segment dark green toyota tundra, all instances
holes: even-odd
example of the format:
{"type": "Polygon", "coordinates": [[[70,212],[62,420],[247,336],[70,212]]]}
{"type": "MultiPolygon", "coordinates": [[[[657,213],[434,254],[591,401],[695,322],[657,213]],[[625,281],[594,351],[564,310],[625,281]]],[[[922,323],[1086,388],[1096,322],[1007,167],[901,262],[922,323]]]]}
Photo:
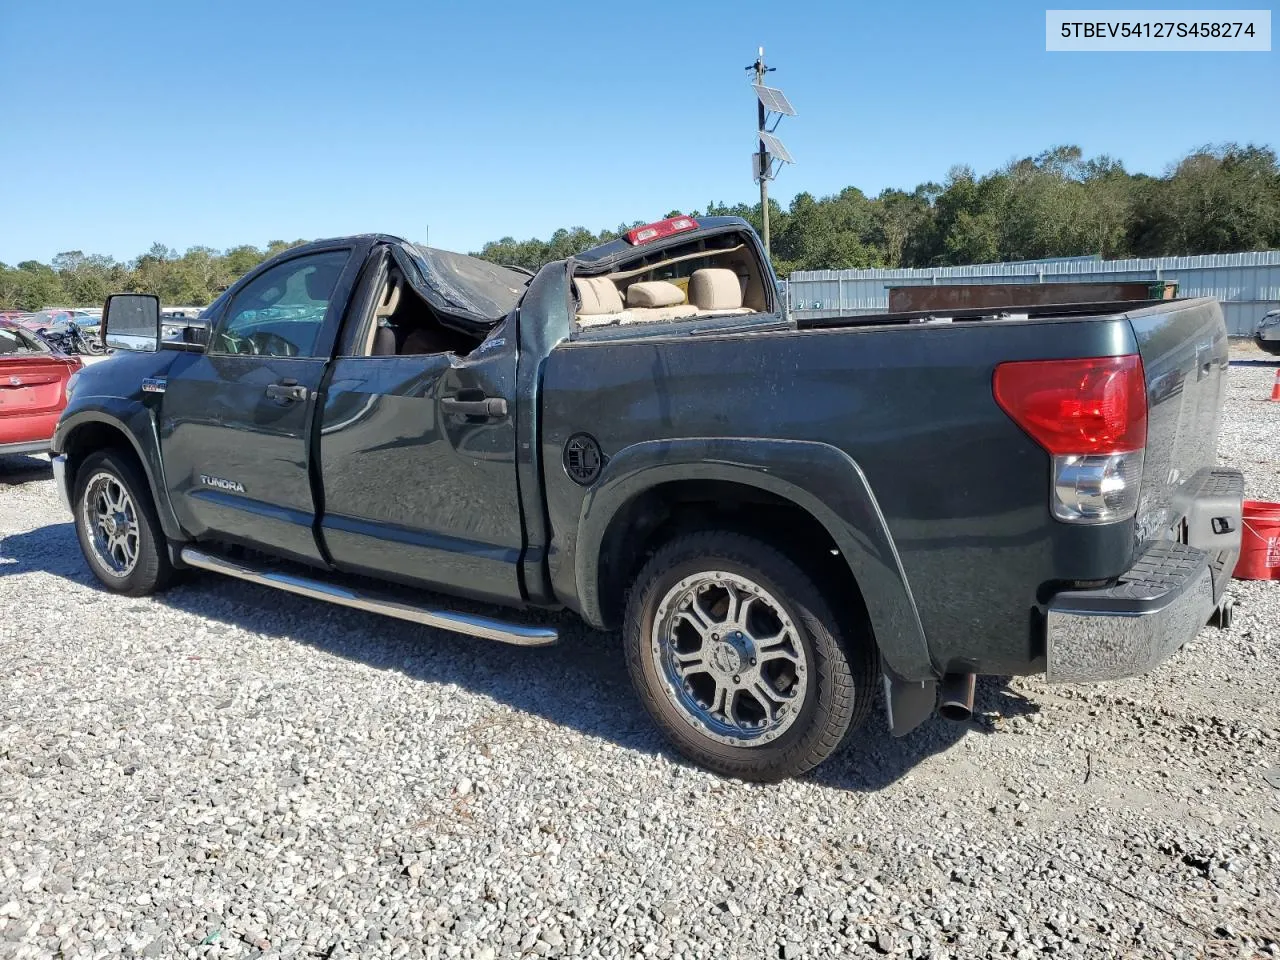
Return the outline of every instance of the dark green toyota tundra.
{"type": "Polygon", "coordinates": [[[109,298],[102,328],[114,356],[77,374],[53,441],[56,474],[91,569],[109,589],[134,596],[161,589],[188,567],[214,571],[314,598],[497,641],[541,646],[558,636],[529,610],[567,608],[598,629],[617,632],[641,702],[681,754],[725,775],[772,781],[814,768],[863,722],[882,688],[891,732],[906,734],[935,712],[954,720],[970,715],[975,675],[1044,674],[1074,683],[1130,676],[1153,669],[1210,620],[1223,623],[1231,610],[1224,592],[1240,547],[1242,475],[1216,467],[1216,445],[1229,356],[1220,304],[1210,299],[975,309],[946,316],[912,313],[797,321],[788,315],[757,236],[741,219],[673,217],[530,274],[378,234],[321,241],[285,251],[235,283],[177,337],[163,339],[157,299],[133,294],[109,298]]]}

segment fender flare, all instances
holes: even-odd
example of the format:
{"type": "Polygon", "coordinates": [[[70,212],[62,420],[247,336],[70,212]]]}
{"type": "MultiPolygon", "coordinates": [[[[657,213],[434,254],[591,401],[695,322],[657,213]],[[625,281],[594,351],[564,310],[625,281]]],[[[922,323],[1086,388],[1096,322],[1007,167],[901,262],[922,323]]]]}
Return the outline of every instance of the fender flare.
{"type": "Polygon", "coordinates": [[[662,484],[688,480],[721,480],[752,486],[784,498],[813,516],[832,536],[862,592],[884,663],[895,676],[911,680],[932,680],[938,675],[930,655],[921,620],[895,545],[865,474],[847,453],[829,444],[811,441],[725,437],[645,441],[626,447],[611,458],[582,503],[575,548],[575,580],[582,616],[595,626],[603,625],[598,559],[609,527],[621,510],[639,494],[662,484]]]}
{"type": "MultiPolygon", "coordinates": [[[[96,406],[67,413],[60,419],[51,442],[52,452],[56,455],[64,454],[68,441],[79,428],[93,423],[112,427],[127,439],[143,469],[162,529],[167,537],[173,540],[184,540],[188,539],[172,510],[163,480],[163,464],[159,452],[159,441],[154,422],[149,410],[123,398],[95,398],[96,406]]],[[[68,484],[74,486],[74,477],[68,477],[68,484]]],[[[68,498],[72,499],[72,490],[68,490],[68,498]]]]}

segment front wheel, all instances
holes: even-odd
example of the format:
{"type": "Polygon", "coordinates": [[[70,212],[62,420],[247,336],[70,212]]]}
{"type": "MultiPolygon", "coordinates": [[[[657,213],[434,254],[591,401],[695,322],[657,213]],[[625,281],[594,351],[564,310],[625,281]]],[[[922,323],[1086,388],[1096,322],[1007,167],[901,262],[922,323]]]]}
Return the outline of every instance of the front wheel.
{"type": "Polygon", "coordinates": [[[661,547],[643,568],[629,597],[623,638],[631,677],[649,714],[681,754],[718,774],[754,781],[772,782],[805,773],[826,759],[850,732],[866,719],[874,693],[877,654],[870,635],[847,636],[813,581],[783,553],[751,537],[721,530],[685,535],[661,547]]]}
{"type": "Polygon", "coordinates": [[[134,596],[144,595],[166,586],[174,577],[174,569],[168,556],[164,537],[145,478],[133,459],[115,450],[104,450],[88,455],[76,472],[74,497],[75,525],[83,552],[97,578],[111,591],[134,596]]]}

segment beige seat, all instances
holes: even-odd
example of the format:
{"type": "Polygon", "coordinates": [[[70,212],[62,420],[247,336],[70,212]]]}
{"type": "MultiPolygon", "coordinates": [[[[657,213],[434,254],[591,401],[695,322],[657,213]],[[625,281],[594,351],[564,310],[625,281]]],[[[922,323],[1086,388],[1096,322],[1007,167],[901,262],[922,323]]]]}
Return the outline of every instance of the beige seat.
{"type": "Polygon", "coordinates": [[[743,306],[743,292],[741,280],[733,270],[722,268],[704,268],[694,271],[690,279],[689,286],[689,300],[694,306],[699,314],[738,314],[755,312],[743,306]]]}
{"type": "Polygon", "coordinates": [[[385,282],[379,297],[379,304],[375,311],[371,326],[368,332],[363,355],[368,356],[382,356],[395,354],[395,333],[387,326],[387,322],[399,305],[401,293],[401,279],[396,277],[390,278],[385,282]]]}
{"type": "Polygon", "coordinates": [[[621,295],[616,285],[609,277],[575,277],[573,281],[579,300],[577,319],[580,325],[585,326],[601,325],[618,322],[624,314],[624,307],[621,295]]]}
{"type": "MultiPolygon", "coordinates": [[[[638,281],[626,287],[625,306],[622,294],[613,280],[606,276],[596,277],[575,277],[574,282],[580,303],[577,313],[577,322],[582,326],[660,322],[692,317],[702,312],[695,304],[686,301],[685,292],[677,285],[668,281],[638,281]]],[[[733,277],[735,285],[739,282],[732,271],[723,271],[733,277]]],[[[741,306],[742,298],[740,292],[736,302],[741,306]]]]}
{"type": "Polygon", "coordinates": [[[667,281],[639,281],[631,284],[626,290],[626,302],[628,307],[639,308],[663,308],[683,304],[685,300],[684,292],[676,285],[667,281]]]}
{"type": "Polygon", "coordinates": [[[696,307],[685,302],[685,292],[678,286],[668,281],[642,281],[631,284],[627,289],[626,300],[629,316],[622,319],[622,323],[657,322],[693,316],[697,313],[696,307]]]}
{"type": "Polygon", "coordinates": [[[621,313],[624,309],[621,295],[615,283],[607,277],[575,277],[574,281],[580,300],[579,315],[592,316],[621,313]]]}

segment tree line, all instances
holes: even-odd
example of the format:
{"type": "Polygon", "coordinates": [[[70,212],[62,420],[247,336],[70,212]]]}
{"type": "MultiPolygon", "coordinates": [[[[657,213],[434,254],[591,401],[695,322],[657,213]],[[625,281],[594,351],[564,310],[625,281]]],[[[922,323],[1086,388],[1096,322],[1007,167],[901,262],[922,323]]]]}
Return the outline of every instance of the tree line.
{"type": "Polygon", "coordinates": [[[48,265],[31,259],[11,267],[0,262],[0,310],[36,310],[47,306],[70,307],[101,306],[110,293],[137,292],[156,294],[164,305],[204,306],[234,281],[267,258],[287,248],[308,242],[300,239],[291,242],[272,241],[264,250],[247,244],[222,251],[203,246],[192,247],[183,254],[158,242],[133,261],[121,262],[109,256],[70,251],[57,254],[48,265]]]}
{"type": "MultiPolygon", "coordinates": [[[[1280,248],[1280,165],[1274,148],[1231,143],[1195,149],[1158,176],[1127,172],[1119,161],[1105,155],[1086,159],[1078,146],[1058,146],[979,176],[968,166],[954,166],[942,183],[923,183],[911,191],[888,189],[871,198],[852,185],[826,198],[800,192],[786,208],[770,200],[771,247],[776,272],[784,277],[796,270],[884,267],[921,267],[1098,254],[1105,258],[1199,254],[1280,248]]],[[[0,262],[0,310],[100,305],[111,292],[156,293],[165,304],[203,305],[265,258],[304,241],[273,241],[264,249],[246,244],[222,251],[198,245],[182,253],[157,243],[145,254],[126,262],[78,251],[59,253],[48,265],[30,259],[11,267],[0,262]]],[[[644,220],[594,232],[582,226],[557,230],[549,239],[516,240],[510,236],[485,244],[474,256],[531,269],[615,238],[644,220]]],[[[738,215],[761,230],[761,205],[713,203],[701,210],[669,211],[667,215],[738,215]]]]}
{"type": "MultiPolygon", "coordinates": [[[[797,194],[786,209],[770,200],[771,252],[776,272],[783,278],[796,270],[929,267],[1098,254],[1105,259],[1204,254],[1280,248],[1280,164],[1273,148],[1227,144],[1196,149],[1158,176],[1128,173],[1119,161],[1104,155],[1086,160],[1078,146],[1059,146],[979,176],[968,166],[953,166],[942,184],[923,183],[911,191],[887,189],[872,198],[853,186],[821,199],[806,192],[797,194]]],[[[628,226],[593,234],[583,227],[558,230],[550,239],[517,241],[509,237],[484,245],[480,257],[535,269],[542,264],[620,235],[628,226]]],[[[737,215],[762,230],[761,205],[710,203],[703,210],[671,211],[666,215],[737,215]]]]}

